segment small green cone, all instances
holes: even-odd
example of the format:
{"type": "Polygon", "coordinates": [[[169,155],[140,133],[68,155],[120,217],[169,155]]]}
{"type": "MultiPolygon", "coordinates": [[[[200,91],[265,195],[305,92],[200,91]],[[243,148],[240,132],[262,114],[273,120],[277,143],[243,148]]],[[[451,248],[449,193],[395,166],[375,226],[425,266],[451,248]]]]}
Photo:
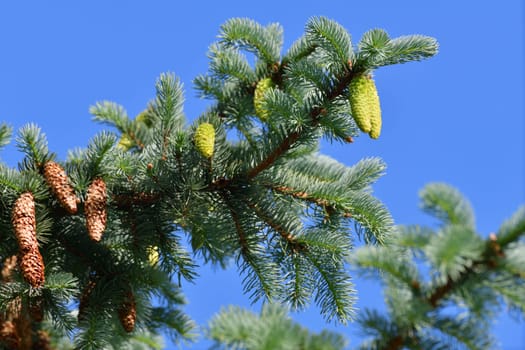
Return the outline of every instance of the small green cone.
{"type": "Polygon", "coordinates": [[[215,130],[213,125],[209,123],[201,123],[197,128],[195,132],[194,139],[195,145],[198,151],[206,158],[211,158],[213,154],[214,150],[215,134],[215,130]]]}
{"type": "Polygon", "coordinates": [[[259,81],[254,92],[254,107],[257,117],[263,122],[267,121],[270,115],[269,111],[264,108],[263,105],[264,97],[267,91],[268,91],[275,86],[273,82],[270,78],[266,78],[259,81]]]}
{"type": "Polygon", "coordinates": [[[122,135],[117,145],[117,147],[125,151],[127,151],[133,147],[134,145],[134,141],[126,134],[122,134],[122,135]]]}
{"type": "Polygon", "coordinates": [[[353,78],[349,86],[349,98],[351,106],[352,115],[358,126],[364,133],[369,133],[372,138],[378,138],[381,130],[381,113],[377,91],[374,80],[367,76],[362,75],[353,78]]]}
{"type": "Polygon", "coordinates": [[[378,139],[380,135],[381,131],[382,123],[381,111],[379,98],[376,87],[374,82],[371,78],[370,80],[372,83],[369,95],[369,100],[371,112],[371,117],[370,121],[371,125],[371,129],[369,133],[369,136],[374,139],[378,139]]]}
{"type": "Polygon", "coordinates": [[[135,119],[136,121],[141,123],[145,125],[145,126],[149,128],[153,126],[152,116],[150,114],[148,109],[145,109],[145,110],[138,114],[135,119]]]}

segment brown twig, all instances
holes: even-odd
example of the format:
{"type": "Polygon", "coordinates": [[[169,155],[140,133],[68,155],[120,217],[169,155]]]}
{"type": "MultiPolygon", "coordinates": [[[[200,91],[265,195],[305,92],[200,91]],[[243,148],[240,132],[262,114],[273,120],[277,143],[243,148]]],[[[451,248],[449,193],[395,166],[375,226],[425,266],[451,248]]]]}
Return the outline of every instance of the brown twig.
{"type": "MultiPolygon", "coordinates": [[[[328,213],[333,213],[337,210],[335,208],[328,200],[319,198],[313,197],[306,192],[297,190],[286,186],[270,186],[271,189],[280,192],[284,194],[290,195],[296,198],[305,200],[309,202],[313,203],[324,208],[328,213]]],[[[351,218],[352,214],[349,212],[344,212],[342,215],[347,218],[351,218]]]]}
{"type": "Polygon", "coordinates": [[[290,246],[294,252],[306,250],[306,246],[302,243],[297,241],[297,239],[294,235],[283,228],[280,224],[276,223],[265,213],[255,204],[247,201],[245,201],[246,205],[252,209],[258,217],[262,220],[271,228],[281,236],[290,246]]]}
{"type": "Polygon", "coordinates": [[[161,199],[161,195],[157,193],[151,193],[139,192],[141,193],[119,194],[115,194],[112,198],[113,203],[117,206],[118,209],[126,210],[136,205],[141,206],[145,206],[153,204],[157,202],[161,199]]]}
{"type": "Polygon", "coordinates": [[[238,216],[236,212],[232,206],[229,202],[227,196],[224,192],[220,192],[220,194],[229,210],[237,232],[239,239],[239,243],[241,247],[241,251],[243,254],[247,253],[249,249],[248,246],[245,232],[241,224],[238,216]]]}

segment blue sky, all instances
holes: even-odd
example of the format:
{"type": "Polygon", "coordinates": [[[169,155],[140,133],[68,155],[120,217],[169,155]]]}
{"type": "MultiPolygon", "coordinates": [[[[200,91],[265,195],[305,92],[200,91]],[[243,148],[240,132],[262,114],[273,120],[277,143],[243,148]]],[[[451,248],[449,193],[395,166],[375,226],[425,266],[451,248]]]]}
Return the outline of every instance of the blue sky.
{"type": "MultiPolygon", "coordinates": [[[[197,99],[191,79],[207,70],[206,49],[216,38],[220,24],[232,17],[250,17],[262,23],[279,22],[285,30],[285,48],[303,32],[305,22],[310,16],[324,15],[341,23],[352,34],[354,44],[368,28],[383,28],[392,36],[418,33],[436,37],[440,43],[440,54],[427,61],[383,68],[374,72],[383,111],[383,133],[377,142],[364,135],[351,145],[323,144],[323,151],[349,165],[366,156],[381,156],[388,165],[387,174],[375,185],[375,193],[387,204],[397,223],[434,223],[417,209],[417,192],[429,181],[445,181],[457,187],[470,198],[477,214],[478,230],[485,235],[497,229],[501,222],[525,202],[524,145],[524,9],[521,1],[387,1],[235,1],[209,2],[194,0],[183,5],[173,1],[6,1],[0,3],[0,121],[6,121],[17,128],[28,122],[37,122],[48,136],[50,148],[64,159],[68,149],[86,145],[88,140],[104,127],[92,122],[87,108],[99,100],[110,100],[122,104],[132,116],[141,111],[153,96],[155,79],[163,72],[170,71],[180,77],[186,88],[186,113],[190,121],[204,110],[208,102],[197,99]]],[[[234,267],[224,272],[202,267],[200,278],[195,285],[185,285],[190,304],[185,310],[202,325],[224,304],[249,305],[234,267]]],[[[493,328],[504,349],[525,349],[525,326],[503,316],[493,328]]],[[[379,289],[367,281],[355,280],[361,298],[359,306],[382,304],[379,289]]],[[[294,317],[313,330],[321,330],[325,325],[317,310],[313,307],[294,317]]],[[[23,157],[11,145],[0,154],[4,161],[14,164],[23,157]]],[[[354,327],[330,327],[347,335],[353,345],[360,343],[354,327]]],[[[193,349],[205,349],[205,344],[199,342],[193,349]]]]}

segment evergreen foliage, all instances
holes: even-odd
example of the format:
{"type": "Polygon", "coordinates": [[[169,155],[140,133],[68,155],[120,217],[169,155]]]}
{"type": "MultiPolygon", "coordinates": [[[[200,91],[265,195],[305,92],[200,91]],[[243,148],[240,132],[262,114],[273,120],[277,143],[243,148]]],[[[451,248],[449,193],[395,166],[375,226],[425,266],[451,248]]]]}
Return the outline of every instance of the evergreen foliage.
{"type": "MultiPolygon", "coordinates": [[[[12,334],[27,343],[20,348],[31,348],[31,336],[47,330],[54,339],[71,338],[76,349],[124,348],[129,340],[167,330],[174,340],[192,339],[194,324],[181,308],[185,301],[181,281],[195,282],[198,268],[191,254],[202,257],[204,262],[224,267],[234,261],[243,277],[244,290],[255,301],[260,299],[287,303],[300,310],[313,300],[327,319],[345,323],[354,316],[353,301],[354,292],[346,264],[352,245],[351,224],[367,242],[386,243],[394,224],[386,207],[372,193],[371,184],[383,174],[385,166],[379,159],[366,159],[349,168],[317,152],[320,137],[347,143],[359,135],[348,98],[350,81],[379,66],[423,59],[435,54],[438,47],[432,38],[413,36],[379,41],[366,38],[355,48],[347,31],[334,21],[319,16],[306,23],[306,33],[281,57],[282,29],[277,23],[264,26],[246,18],[231,19],[222,26],[217,43],[211,44],[209,72],[194,79],[200,95],[215,102],[189,125],[183,113],[183,86],[173,74],[162,74],[156,84],[156,96],[136,118],[131,119],[121,105],[107,101],[96,103],[90,110],[95,121],[114,127],[117,133],[105,131],[95,136],[84,149],[72,150],[64,162],[48,149],[45,135],[37,125],[29,124],[19,130],[16,143],[23,156],[17,169],[0,166],[0,255],[3,266],[19,249],[11,223],[12,207],[22,193],[32,193],[35,203],[36,236],[45,266],[45,282],[39,289],[25,283],[17,266],[12,267],[0,287],[1,321],[27,325],[24,335],[12,334]],[[65,210],[45,179],[45,165],[51,160],[64,170],[79,207],[75,212],[65,210]],[[258,81],[270,78],[274,86],[258,102],[267,113],[265,122],[255,116],[254,94],[258,81]],[[208,131],[204,148],[198,145],[203,123],[214,132],[213,139],[208,131]],[[36,305],[43,318],[26,318],[26,313],[36,305]],[[158,263],[149,263],[151,248],[158,252],[158,263]],[[246,53],[254,56],[255,63],[249,63],[246,53]],[[226,137],[236,130],[236,137],[226,137]]],[[[11,132],[9,126],[0,126],[0,147],[8,142],[11,132]]],[[[448,273],[454,266],[445,265],[442,272],[448,273]]]]}
{"type": "Polygon", "coordinates": [[[274,350],[272,349],[289,350],[303,349],[308,350],[341,350],[347,345],[343,336],[329,331],[323,331],[318,334],[313,334],[290,319],[285,308],[272,304],[267,304],[263,306],[260,316],[237,307],[230,307],[221,311],[210,321],[206,336],[214,341],[213,349],[274,350]]]}
{"type": "MultiPolygon", "coordinates": [[[[361,310],[358,316],[359,326],[367,339],[356,348],[393,350],[398,349],[498,349],[497,345],[490,332],[490,328],[497,313],[505,306],[523,317],[525,310],[525,228],[523,224],[525,216],[525,207],[521,207],[512,217],[504,222],[498,231],[484,239],[473,230],[473,211],[468,202],[454,187],[441,183],[434,183],[426,186],[421,192],[421,206],[441,221],[437,229],[415,225],[399,226],[386,245],[359,247],[350,259],[358,272],[365,276],[381,280],[384,290],[387,312],[383,314],[376,310],[368,309],[361,310]],[[506,238],[511,231],[512,239],[506,238]]],[[[323,332],[319,335],[308,332],[284,317],[286,311],[274,305],[266,305],[259,316],[238,308],[231,308],[220,312],[210,323],[207,337],[214,341],[217,349],[240,349],[251,350],[274,349],[342,349],[346,346],[342,334],[323,332]],[[319,343],[305,341],[309,339],[318,339],[319,343]]]]}
{"type": "Polygon", "coordinates": [[[422,209],[437,218],[441,224],[436,228],[414,226],[399,226],[395,234],[391,235],[387,245],[363,247],[357,250],[352,260],[359,271],[382,281],[388,312],[383,315],[374,310],[365,310],[358,318],[364,333],[370,337],[369,341],[362,345],[361,349],[493,349],[498,347],[490,333],[491,322],[504,305],[522,315],[525,311],[525,273],[524,266],[525,206],[521,208],[497,230],[484,239],[475,231],[473,211],[468,201],[454,187],[441,183],[434,183],[426,186],[420,193],[422,209]]]}

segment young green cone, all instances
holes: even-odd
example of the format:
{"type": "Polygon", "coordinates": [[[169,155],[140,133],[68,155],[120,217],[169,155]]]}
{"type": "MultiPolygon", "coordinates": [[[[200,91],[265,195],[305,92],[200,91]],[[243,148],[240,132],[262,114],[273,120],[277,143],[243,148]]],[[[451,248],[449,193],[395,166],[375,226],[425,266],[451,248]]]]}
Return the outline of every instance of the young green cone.
{"type": "Polygon", "coordinates": [[[264,122],[268,119],[270,113],[263,106],[264,97],[267,91],[268,91],[275,86],[273,82],[270,78],[266,78],[259,81],[254,92],[254,107],[256,114],[260,120],[264,122]]]}
{"type": "Polygon", "coordinates": [[[134,142],[127,134],[122,134],[122,135],[117,145],[119,148],[125,151],[127,151],[133,147],[135,143],[134,142]]]}
{"type": "Polygon", "coordinates": [[[381,112],[378,94],[374,81],[368,76],[361,75],[353,78],[349,86],[349,96],[351,107],[352,115],[358,126],[363,132],[369,133],[370,137],[376,139],[379,137],[381,129],[381,112]]]}
{"type": "Polygon", "coordinates": [[[214,150],[215,136],[215,130],[213,125],[209,123],[201,123],[197,128],[195,132],[194,139],[195,145],[198,151],[206,158],[211,158],[213,154],[214,150]]]}
{"type": "Polygon", "coordinates": [[[382,123],[380,103],[379,98],[375,84],[373,80],[369,79],[371,82],[370,94],[369,97],[371,113],[371,117],[370,121],[371,125],[371,129],[369,133],[369,136],[374,139],[378,139],[380,135],[381,131],[382,123]]]}

